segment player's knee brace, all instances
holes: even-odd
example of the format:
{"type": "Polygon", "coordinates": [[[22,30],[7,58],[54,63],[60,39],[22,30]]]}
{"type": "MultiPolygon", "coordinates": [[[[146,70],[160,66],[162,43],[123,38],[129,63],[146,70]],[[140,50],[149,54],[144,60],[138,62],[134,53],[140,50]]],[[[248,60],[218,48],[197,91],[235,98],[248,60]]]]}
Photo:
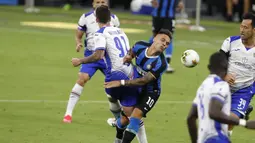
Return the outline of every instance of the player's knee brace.
{"type": "Polygon", "coordinates": [[[133,133],[136,134],[137,134],[140,127],[141,120],[137,118],[131,117],[130,120],[129,126],[128,124],[126,131],[127,129],[128,131],[133,133]]]}

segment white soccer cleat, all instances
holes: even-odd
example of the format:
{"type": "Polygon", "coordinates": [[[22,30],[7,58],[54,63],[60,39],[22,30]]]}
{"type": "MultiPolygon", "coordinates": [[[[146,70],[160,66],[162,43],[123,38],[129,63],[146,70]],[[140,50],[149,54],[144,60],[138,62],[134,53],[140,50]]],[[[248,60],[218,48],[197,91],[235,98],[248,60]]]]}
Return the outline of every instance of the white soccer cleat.
{"type": "Polygon", "coordinates": [[[114,118],[108,118],[107,121],[108,125],[112,127],[116,127],[116,119],[114,118]]]}
{"type": "Polygon", "coordinates": [[[174,71],[174,70],[169,64],[168,67],[166,71],[168,73],[173,73],[174,71]]]}

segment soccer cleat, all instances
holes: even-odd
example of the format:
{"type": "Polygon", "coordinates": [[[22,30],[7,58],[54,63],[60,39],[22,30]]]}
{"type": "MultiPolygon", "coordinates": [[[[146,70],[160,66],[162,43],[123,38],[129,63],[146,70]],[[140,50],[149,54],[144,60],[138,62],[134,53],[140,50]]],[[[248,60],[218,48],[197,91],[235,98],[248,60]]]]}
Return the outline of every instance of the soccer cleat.
{"type": "Polygon", "coordinates": [[[108,118],[107,122],[109,126],[114,127],[116,127],[116,119],[114,118],[108,118]]]}
{"type": "Polygon", "coordinates": [[[166,71],[166,73],[173,73],[174,71],[174,70],[169,64],[168,67],[166,71]]]}
{"type": "Polygon", "coordinates": [[[253,110],[253,106],[251,105],[250,104],[245,113],[245,119],[248,120],[249,120],[249,116],[250,114],[253,110]]]}
{"type": "Polygon", "coordinates": [[[63,120],[64,123],[71,123],[72,121],[72,117],[70,115],[66,115],[63,120]]]}

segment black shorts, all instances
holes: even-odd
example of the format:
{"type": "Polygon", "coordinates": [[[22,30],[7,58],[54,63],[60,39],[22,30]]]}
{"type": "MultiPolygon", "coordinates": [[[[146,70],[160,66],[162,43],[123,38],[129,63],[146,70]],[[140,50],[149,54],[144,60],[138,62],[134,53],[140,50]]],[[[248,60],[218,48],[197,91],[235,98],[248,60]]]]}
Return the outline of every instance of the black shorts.
{"type": "Polygon", "coordinates": [[[143,113],[143,117],[146,117],[146,114],[153,108],[157,101],[160,95],[160,91],[156,90],[149,92],[147,90],[143,90],[139,96],[138,102],[137,103],[136,108],[140,109],[143,113]]]}
{"type": "Polygon", "coordinates": [[[164,28],[162,29],[167,29],[173,33],[175,28],[175,20],[172,18],[165,18],[157,17],[153,17],[152,20],[152,29],[153,33],[157,34],[160,30],[160,29],[164,28]]]}

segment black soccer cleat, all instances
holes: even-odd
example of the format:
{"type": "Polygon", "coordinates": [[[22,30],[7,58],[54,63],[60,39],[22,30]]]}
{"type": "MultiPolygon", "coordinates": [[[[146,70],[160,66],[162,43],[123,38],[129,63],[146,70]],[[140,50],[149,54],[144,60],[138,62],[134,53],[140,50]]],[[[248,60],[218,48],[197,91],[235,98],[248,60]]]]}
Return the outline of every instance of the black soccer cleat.
{"type": "Polygon", "coordinates": [[[253,110],[253,106],[251,105],[250,104],[245,113],[245,119],[248,120],[249,120],[249,116],[250,114],[253,110]]]}

